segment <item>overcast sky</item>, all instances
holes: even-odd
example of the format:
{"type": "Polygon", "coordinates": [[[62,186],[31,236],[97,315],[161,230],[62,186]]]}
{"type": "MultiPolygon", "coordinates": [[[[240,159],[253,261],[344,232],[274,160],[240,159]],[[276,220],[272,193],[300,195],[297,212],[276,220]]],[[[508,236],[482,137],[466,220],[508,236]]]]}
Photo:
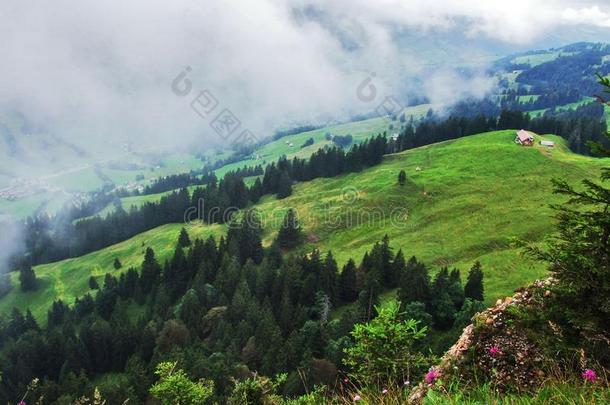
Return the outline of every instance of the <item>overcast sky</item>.
{"type": "Polygon", "coordinates": [[[209,89],[223,108],[229,108],[241,121],[243,126],[261,137],[275,127],[297,122],[328,119],[375,108],[354,96],[358,84],[372,72],[377,74],[375,83],[380,94],[419,92],[438,100],[486,93],[494,83],[478,75],[469,82],[456,82],[452,64],[433,64],[443,55],[423,45],[428,39],[458,32],[458,39],[480,57],[497,49],[529,49],[556,35],[567,43],[589,38],[581,37],[610,28],[610,5],[603,1],[537,0],[460,0],[412,0],[196,1],[188,0],[158,1],[16,1],[0,2],[0,109],[19,110],[33,121],[69,139],[113,146],[128,141],[164,145],[201,140],[210,143],[220,141],[204,120],[192,111],[189,103],[199,90],[209,89]],[[190,95],[178,98],[171,90],[171,81],[188,65],[193,89],[190,95]],[[468,44],[487,44],[479,48],[468,44]]]}

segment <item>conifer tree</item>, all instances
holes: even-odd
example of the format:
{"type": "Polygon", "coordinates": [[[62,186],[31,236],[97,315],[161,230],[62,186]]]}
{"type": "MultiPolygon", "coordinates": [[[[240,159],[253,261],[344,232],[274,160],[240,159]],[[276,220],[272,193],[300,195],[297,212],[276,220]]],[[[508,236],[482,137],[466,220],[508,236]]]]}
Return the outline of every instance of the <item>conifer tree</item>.
{"type": "Polygon", "coordinates": [[[20,269],[20,273],[19,278],[22,291],[35,291],[38,287],[38,281],[35,272],[31,266],[25,266],[20,269]]]}
{"type": "Polygon", "coordinates": [[[302,229],[298,220],[296,212],[294,209],[290,208],[287,212],[283,220],[278,233],[276,241],[279,246],[284,249],[291,249],[297,246],[302,241],[302,229]]]}
{"type": "Polygon", "coordinates": [[[286,198],[292,194],[292,181],[289,176],[286,172],[282,172],[278,179],[277,190],[277,198],[280,199],[286,198]]]}
{"type": "Polygon", "coordinates": [[[139,280],[141,289],[144,294],[148,293],[152,290],[153,286],[158,280],[161,273],[161,268],[155,257],[155,253],[152,248],[148,247],[146,250],[144,259],[141,271],[140,280],[139,280]]]}
{"type": "Polygon", "coordinates": [[[338,269],[337,264],[333,256],[331,251],[329,251],[324,261],[323,267],[321,284],[321,288],[328,296],[332,301],[332,302],[336,302],[337,295],[338,273],[338,269]]]}
{"type": "Polygon", "coordinates": [[[346,303],[348,302],[352,302],[358,298],[357,276],[356,271],[356,266],[354,260],[350,258],[346,264],[345,264],[339,277],[339,295],[341,300],[346,303]]]}
{"type": "Polygon", "coordinates": [[[113,266],[115,270],[120,270],[118,269],[122,268],[122,264],[119,258],[115,258],[114,261],[113,266]]]}
{"type": "Polygon", "coordinates": [[[99,285],[95,277],[93,276],[91,276],[89,280],[89,288],[92,289],[96,290],[99,289],[99,285]]]}
{"type": "Polygon", "coordinates": [[[430,290],[430,279],[428,269],[423,263],[419,263],[415,257],[411,257],[407,264],[406,270],[400,280],[398,295],[400,301],[405,305],[411,302],[418,301],[424,303],[427,308],[430,304],[431,293],[430,290]]]}
{"type": "Polygon", "coordinates": [[[406,183],[407,178],[406,173],[404,170],[399,171],[398,180],[399,185],[404,186],[406,183]]]}
{"type": "Polygon", "coordinates": [[[191,241],[189,236],[185,228],[181,228],[181,229],[178,240],[178,245],[183,248],[189,247],[191,245],[191,241]]]}
{"type": "Polygon", "coordinates": [[[406,264],[404,256],[401,248],[397,253],[392,263],[392,269],[393,267],[392,273],[395,278],[396,282],[396,286],[400,280],[406,270],[406,264]]]}
{"type": "Polygon", "coordinates": [[[389,288],[395,288],[398,283],[398,277],[392,264],[392,250],[389,245],[389,238],[387,233],[382,240],[380,247],[379,257],[381,269],[384,285],[389,288]]]}
{"type": "Polygon", "coordinates": [[[481,265],[479,261],[477,261],[470,270],[467,279],[464,289],[465,298],[470,298],[474,300],[480,301],[484,300],[483,273],[481,265]]]}
{"type": "Polygon", "coordinates": [[[460,310],[464,302],[465,297],[464,293],[464,289],[461,282],[461,278],[459,269],[453,269],[450,274],[449,279],[448,293],[455,306],[456,310],[460,310]]]}
{"type": "Polygon", "coordinates": [[[261,236],[262,231],[259,214],[255,210],[251,209],[245,212],[237,232],[238,249],[240,262],[244,264],[249,258],[256,264],[260,264],[262,262],[264,255],[261,236]]]}

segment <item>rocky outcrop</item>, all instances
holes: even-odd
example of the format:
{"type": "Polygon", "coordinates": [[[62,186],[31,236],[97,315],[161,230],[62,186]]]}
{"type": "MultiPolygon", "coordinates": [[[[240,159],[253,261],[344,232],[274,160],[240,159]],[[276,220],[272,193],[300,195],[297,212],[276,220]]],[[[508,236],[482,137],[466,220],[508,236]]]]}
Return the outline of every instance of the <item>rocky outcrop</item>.
{"type": "MultiPolygon", "coordinates": [[[[445,354],[438,365],[433,367],[431,371],[441,379],[455,376],[467,380],[472,376],[472,368],[487,376],[491,384],[500,389],[509,384],[516,385],[525,389],[532,385],[544,375],[541,367],[543,359],[536,344],[529,339],[525,333],[509,321],[512,316],[510,312],[512,307],[530,310],[544,305],[540,299],[552,295],[550,288],[555,281],[550,278],[536,281],[531,286],[516,291],[513,296],[498,300],[494,306],[474,316],[471,324],[466,327],[457,341],[445,354]]],[[[415,404],[420,403],[434,383],[421,382],[411,393],[409,402],[415,404]]]]}

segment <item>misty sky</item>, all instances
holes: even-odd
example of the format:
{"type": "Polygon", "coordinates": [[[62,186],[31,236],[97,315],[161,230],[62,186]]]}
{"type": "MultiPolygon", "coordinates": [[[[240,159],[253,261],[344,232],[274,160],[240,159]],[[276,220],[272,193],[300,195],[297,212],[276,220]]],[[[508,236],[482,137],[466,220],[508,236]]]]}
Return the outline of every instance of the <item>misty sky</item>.
{"type": "Polygon", "coordinates": [[[357,99],[355,89],[371,72],[376,72],[376,85],[380,94],[391,94],[403,99],[412,95],[426,95],[436,102],[447,102],[465,96],[483,96],[494,84],[481,74],[470,81],[456,80],[455,64],[471,61],[483,71],[487,61],[510,51],[561,45],[581,40],[610,40],[610,6],[607,1],[538,0],[534,1],[429,0],[424,2],[415,0],[193,1],[56,1],[52,2],[4,1],[0,4],[0,55],[0,111],[20,111],[37,126],[81,145],[99,145],[105,151],[125,142],[164,146],[197,141],[211,144],[221,142],[206,121],[192,111],[189,103],[199,90],[209,89],[222,107],[230,109],[246,127],[261,138],[274,128],[310,121],[322,121],[373,110],[375,105],[357,99]],[[171,81],[188,65],[193,89],[191,95],[179,98],[171,90],[171,81]]]}

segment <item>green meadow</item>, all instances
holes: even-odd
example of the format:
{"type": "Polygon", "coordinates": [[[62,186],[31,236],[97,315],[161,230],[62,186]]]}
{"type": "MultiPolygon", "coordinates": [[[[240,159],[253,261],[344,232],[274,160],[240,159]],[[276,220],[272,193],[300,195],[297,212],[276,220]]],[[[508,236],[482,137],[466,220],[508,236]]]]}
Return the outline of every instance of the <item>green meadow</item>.
{"type": "Polygon", "coordinates": [[[490,302],[519,286],[545,274],[544,266],[523,257],[511,243],[514,237],[539,242],[553,230],[553,213],[549,204],[563,201],[552,193],[551,178],[564,178],[575,184],[586,178],[598,178],[601,167],[610,163],[609,159],[594,159],[570,153],[560,138],[553,136],[543,137],[558,142],[554,150],[539,147],[525,148],[513,143],[514,131],[499,131],[437,144],[386,157],[383,164],[365,171],[329,179],[320,179],[296,185],[292,196],[280,201],[266,196],[257,207],[266,225],[265,244],[271,243],[287,206],[297,209],[306,234],[312,242],[303,247],[304,252],[315,247],[325,251],[331,250],[341,265],[350,257],[358,259],[387,233],[395,250],[401,248],[407,256],[414,255],[430,265],[433,271],[442,266],[455,266],[465,271],[478,259],[485,268],[487,298],[490,302]],[[401,169],[407,171],[408,183],[404,186],[397,185],[397,175],[401,169]]]}
{"type": "MultiPolygon", "coordinates": [[[[333,178],[295,184],[293,195],[282,200],[267,195],[254,207],[259,211],[264,227],[264,245],[270,246],[287,208],[291,207],[297,210],[307,240],[296,253],[304,253],[316,248],[324,252],[331,251],[341,266],[351,257],[359,261],[368,249],[387,234],[395,251],[402,249],[406,256],[414,255],[428,264],[434,273],[442,266],[460,267],[464,275],[475,261],[481,261],[485,274],[486,300],[490,302],[545,274],[545,265],[527,259],[511,243],[515,237],[539,243],[553,231],[553,213],[548,204],[561,202],[563,198],[552,194],[551,178],[564,178],[575,185],[583,179],[598,179],[602,167],[610,165],[610,159],[596,159],[570,153],[561,138],[554,136],[537,136],[535,147],[522,147],[514,144],[514,131],[497,131],[432,145],[387,156],[382,164],[366,170],[333,178]],[[556,148],[550,149],[538,145],[539,139],[550,139],[556,141],[556,148]],[[404,186],[397,185],[397,177],[400,170],[406,170],[408,181],[404,186]]],[[[102,279],[106,272],[113,272],[112,261],[118,256],[126,268],[141,264],[145,247],[151,246],[162,260],[172,253],[181,224],[172,224],[157,228],[116,245],[82,257],[35,267],[36,272],[41,279],[41,288],[33,293],[22,294],[17,285],[17,275],[13,274],[14,290],[0,301],[0,312],[6,312],[15,305],[22,309],[31,308],[36,316],[43,321],[48,307],[54,299],[60,298],[69,302],[88,291],[88,279],[92,275],[102,279]]],[[[192,238],[223,235],[227,229],[223,226],[194,224],[187,227],[192,238]]]]}
{"type": "Polygon", "coordinates": [[[35,271],[39,280],[39,287],[37,291],[24,293],[20,290],[18,280],[18,273],[11,274],[14,287],[11,292],[0,300],[0,313],[7,313],[14,307],[24,310],[29,308],[39,321],[46,324],[46,312],[54,300],[61,299],[68,303],[72,303],[76,297],[81,296],[90,291],[88,283],[91,276],[95,276],[99,284],[103,284],[103,279],[106,273],[117,275],[131,267],[140,268],[147,246],[153,248],[160,263],[170,258],[174,251],[180,230],[184,225],[192,238],[200,238],[204,239],[211,235],[217,235],[223,233],[223,226],[217,225],[206,226],[199,224],[168,224],[140,234],[123,242],[81,257],[64,260],[59,262],[36,266],[35,271]],[[114,270],[113,263],[115,258],[119,258],[123,266],[120,270],[114,270]]]}

